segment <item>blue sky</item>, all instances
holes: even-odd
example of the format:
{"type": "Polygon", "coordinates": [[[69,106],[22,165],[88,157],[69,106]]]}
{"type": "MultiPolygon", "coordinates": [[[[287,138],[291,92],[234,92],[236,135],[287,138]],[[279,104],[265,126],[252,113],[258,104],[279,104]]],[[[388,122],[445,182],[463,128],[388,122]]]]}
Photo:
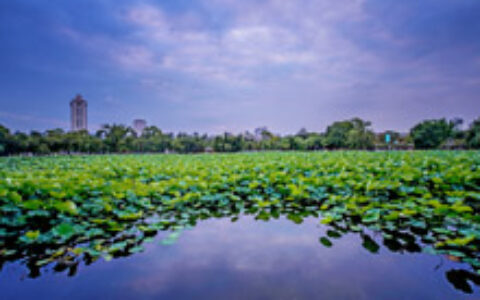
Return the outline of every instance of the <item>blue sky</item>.
{"type": "Polygon", "coordinates": [[[372,121],[376,130],[392,129],[406,131],[421,119],[462,117],[469,122],[480,115],[480,1],[476,0],[262,0],[137,1],[117,0],[13,0],[0,3],[0,122],[15,130],[41,130],[58,127],[69,129],[69,101],[79,92],[89,101],[89,129],[94,130],[104,123],[130,123],[138,117],[167,131],[238,132],[265,125],[277,133],[293,133],[304,127],[310,130],[322,131],[332,122],[357,116],[372,121]]]}

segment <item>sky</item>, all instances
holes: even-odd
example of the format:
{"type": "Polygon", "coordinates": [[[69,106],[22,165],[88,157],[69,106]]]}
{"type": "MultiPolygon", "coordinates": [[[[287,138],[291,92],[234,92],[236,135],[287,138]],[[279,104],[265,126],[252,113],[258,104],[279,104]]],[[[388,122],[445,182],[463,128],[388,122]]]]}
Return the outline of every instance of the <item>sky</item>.
{"type": "Polygon", "coordinates": [[[134,119],[141,118],[165,131],[210,133],[251,131],[264,125],[274,132],[282,134],[294,133],[303,127],[311,131],[323,131],[331,122],[358,117],[371,121],[376,131],[391,129],[405,132],[423,119],[461,117],[467,124],[480,115],[480,0],[217,0],[140,0],[2,0],[0,6],[0,123],[14,130],[30,131],[69,127],[69,102],[79,92],[88,102],[89,130],[94,131],[105,123],[131,124],[134,119]]]}

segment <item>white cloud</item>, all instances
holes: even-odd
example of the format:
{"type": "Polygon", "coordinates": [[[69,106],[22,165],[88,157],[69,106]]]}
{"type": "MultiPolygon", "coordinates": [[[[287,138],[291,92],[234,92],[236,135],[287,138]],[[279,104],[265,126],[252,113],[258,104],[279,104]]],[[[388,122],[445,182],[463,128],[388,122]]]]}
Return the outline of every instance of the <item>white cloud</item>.
{"type": "Polygon", "coordinates": [[[363,1],[351,1],[343,0],[339,2],[323,1],[282,1],[272,0],[260,3],[253,1],[216,1],[203,3],[211,16],[227,11],[233,17],[219,28],[212,28],[208,18],[197,13],[189,11],[183,14],[169,15],[159,7],[148,4],[140,4],[120,9],[116,12],[120,20],[131,26],[130,32],[126,38],[118,40],[106,35],[86,35],[71,28],[63,28],[62,32],[91,51],[102,51],[115,64],[124,69],[149,73],[167,71],[179,72],[201,81],[216,81],[233,86],[255,86],[260,80],[263,84],[281,79],[310,78],[324,80],[327,76],[334,81],[347,80],[356,69],[368,67],[373,68],[379,63],[375,57],[361,51],[345,38],[338,35],[335,25],[340,22],[365,19],[362,9],[363,1]]]}
{"type": "MultiPolygon", "coordinates": [[[[209,116],[207,131],[223,128],[249,128],[262,124],[283,132],[304,126],[314,130],[323,130],[330,122],[359,115],[371,120],[381,128],[389,127],[389,120],[399,119],[394,123],[404,131],[412,121],[394,110],[387,118],[375,108],[382,107],[387,112],[389,102],[406,103],[406,98],[419,99],[418,92],[424,93],[421,98],[436,97],[445,98],[449,91],[456,91],[460,80],[441,72],[442,65],[434,62],[449,55],[440,49],[421,56],[404,55],[405,50],[413,49],[416,40],[410,35],[397,36],[367,11],[364,0],[294,0],[239,1],[233,0],[200,0],[201,9],[170,12],[152,4],[134,4],[112,11],[127,30],[119,40],[107,34],[87,35],[72,29],[65,29],[63,33],[111,65],[137,80],[140,88],[151,93],[161,101],[187,106],[189,110],[181,109],[182,116],[209,116]],[[439,90],[446,92],[438,95],[439,90]]],[[[470,91],[478,80],[470,79],[470,87],[470,91]]],[[[408,109],[403,107],[405,115],[408,109]]]]}
{"type": "MultiPolygon", "coordinates": [[[[336,35],[332,28],[332,24],[346,19],[353,20],[362,18],[361,1],[337,4],[333,4],[329,1],[307,1],[299,5],[295,2],[285,1],[268,1],[262,5],[252,2],[239,4],[236,2],[220,1],[212,5],[206,5],[214,14],[221,9],[232,10],[233,20],[219,30],[210,30],[208,20],[199,25],[200,16],[192,16],[190,12],[187,18],[167,16],[159,7],[144,4],[131,7],[124,13],[123,19],[135,27],[134,37],[138,39],[139,44],[148,46],[150,50],[158,52],[157,61],[147,63],[157,68],[165,68],[189,74],[203,80],[216,80],[238,84],[251,84],[257,81],[259,69],[283,67],[291,69],[299,68],[310,74],[317,72],[323,74],[332,74],[342,72],[367,59],[354,48],[352,44],[336,35]],[[185,21],[194,19],[197,26],[185,26],[185,21]],[[347,65],[343,61],[351,61],[347,65]]],[[[144,57],[153,57],[143,52],[139,61],[135,57],[131,60],[142,67],[144,57]]]]}
{"type": "Polygon", "coordinates": [[[140,46],[124,46],[119,49],[112,52],[112,58],[116,61],[122,66],[126,68],[141,70],[145,70],[156,64],[155,63],[154,58],[154,54],[148,48],[140,46]]]}

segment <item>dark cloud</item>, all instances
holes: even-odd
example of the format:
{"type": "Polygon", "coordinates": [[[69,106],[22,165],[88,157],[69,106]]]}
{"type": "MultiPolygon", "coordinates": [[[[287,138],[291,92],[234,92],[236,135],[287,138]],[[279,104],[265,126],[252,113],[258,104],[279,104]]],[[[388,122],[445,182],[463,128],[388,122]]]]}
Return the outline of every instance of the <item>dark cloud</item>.
{"type": "Polygon", "coordinates": [[[429,0],[421,1],[370,0],[310,1],[235,1],[231,0],[193,1],[58,1],[32,1],[0,2],[0,63],[4,71],[0,75],[0,122],[21,129],[42,129],[68,122],[68,100],[79,91],[90,101],[90,119],[93,124],[112,122],[130,123],[134,118],[141,117],[167,130],[216,132],[225,130],[242,131],[264,124],[279,132],[295,132],[303,126],[313,130],[322,130],[331,122],[356,116],[372,120],[377,129],[391,128],[406,131],[416,122],[424,118],[460,116],[470,120],[478,115],[480,87],[480,6],[478,1],[429,0]],[[6,118],[19,115],[33,117],[27,118],[6,118]],[[44,120],[60,120],[50,124],[44,120]]]}

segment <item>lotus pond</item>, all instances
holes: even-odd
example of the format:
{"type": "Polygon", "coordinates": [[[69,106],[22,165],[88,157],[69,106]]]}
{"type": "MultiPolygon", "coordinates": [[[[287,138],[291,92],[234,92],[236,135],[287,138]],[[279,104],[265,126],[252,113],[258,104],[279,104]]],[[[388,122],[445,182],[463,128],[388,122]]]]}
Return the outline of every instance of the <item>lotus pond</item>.
{"type": "Polygon", "coordinates": [[[100,294],[112,298],[273,298],[432,299],[458,299],[478,296],[480,281],[480,152],[374,152],[261,153],[186,155],[130,155],[20,158],[0,158],[0,288],[6,298],[91,298],[100,294]]]}

